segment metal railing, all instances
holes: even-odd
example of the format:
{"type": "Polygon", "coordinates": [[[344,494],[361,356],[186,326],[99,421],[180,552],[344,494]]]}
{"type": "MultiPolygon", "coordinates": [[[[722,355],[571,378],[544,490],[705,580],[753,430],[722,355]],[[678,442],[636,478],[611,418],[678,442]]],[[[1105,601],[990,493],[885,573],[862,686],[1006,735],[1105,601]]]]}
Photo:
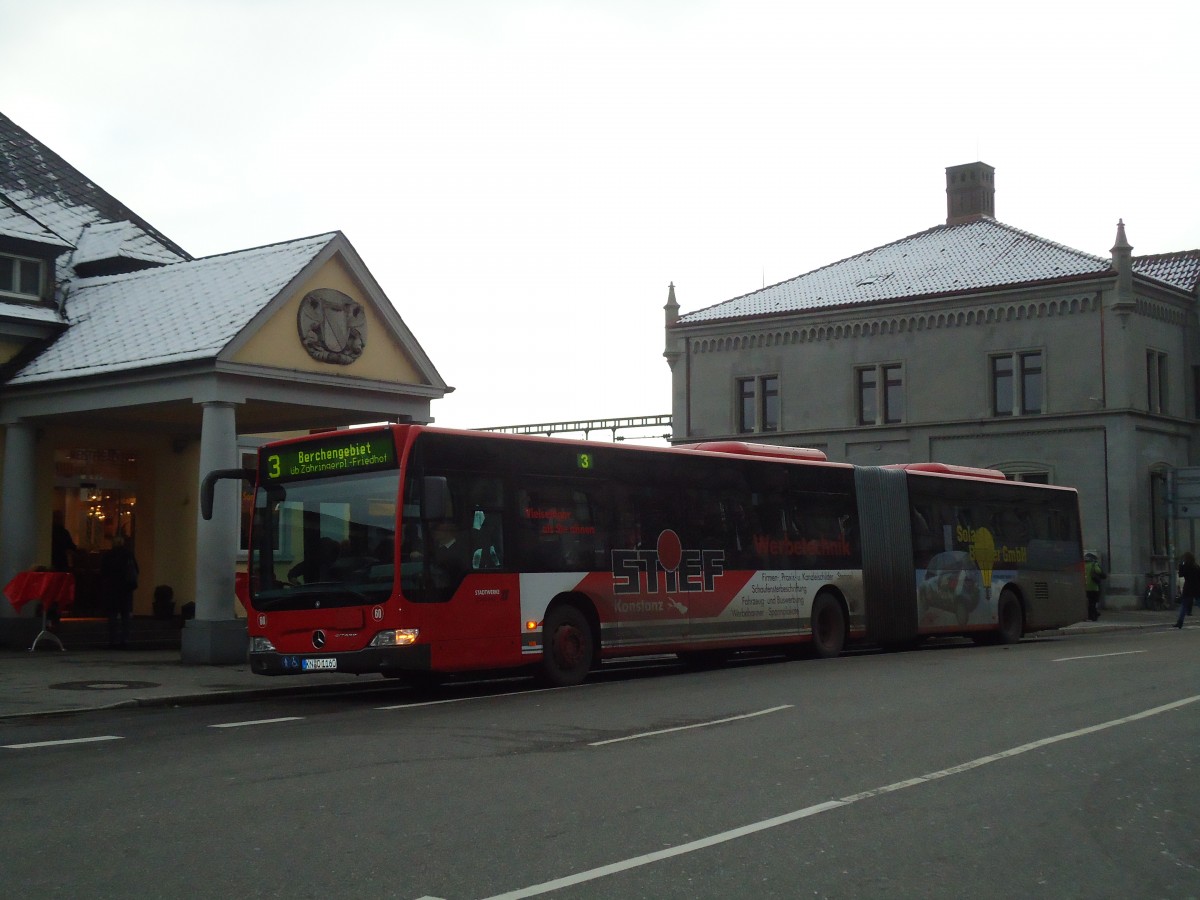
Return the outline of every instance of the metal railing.
{"type": "Polygon", "coordinates": [[[624,440],[617,432],[631,429],[664,427],[669,430],[660,437],[667,439],[671,438],[672,418],[671,414],[661,415],[639,416],[618,418],[579,420],[507,426],[498,426],[472,429],[478,431],[512,434],[541,435],[580,433],[587,439],[592,431],[612,431],[613,441],[624,440]]]}

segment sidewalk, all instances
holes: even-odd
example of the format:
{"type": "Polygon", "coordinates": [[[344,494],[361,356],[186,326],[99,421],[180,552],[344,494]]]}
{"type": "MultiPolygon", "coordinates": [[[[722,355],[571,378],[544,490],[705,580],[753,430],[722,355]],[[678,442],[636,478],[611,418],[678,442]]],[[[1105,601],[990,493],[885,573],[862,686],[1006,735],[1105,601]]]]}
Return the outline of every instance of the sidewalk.
{"type": "Polygon", "coordinates": [[[85,649],[74,650],[0,651],[0,720],[16,716],[46,715],[110,708],[232,702],[274,694],[329,692],[396,683],[377,676],[336,675],[264,677],[251,672],[248,663],[217,666],[183,664],[179,650],[127,650],[85,649]]]}
{"type": "MultiPolygon", "coordinates": [[[[267,677],[251,673],[248,663],[219,666],[184,665],[178,649],[149,649],[115,650],[88,647],[74,650],[69,643],[63,652],[44,643],[36,650],[0,650],[0,719],[126,707],[230,702],[271,695],[337,692],[395,684],[380,677],[329,674],[267,677]]],[[[1060,634],[1086,634],[1138,629],[1164,629],[1175,623],[1175,611],[1112,610],[1103,612],[1099,622],[1083,622],[1058,630],[1060,634]]]]}

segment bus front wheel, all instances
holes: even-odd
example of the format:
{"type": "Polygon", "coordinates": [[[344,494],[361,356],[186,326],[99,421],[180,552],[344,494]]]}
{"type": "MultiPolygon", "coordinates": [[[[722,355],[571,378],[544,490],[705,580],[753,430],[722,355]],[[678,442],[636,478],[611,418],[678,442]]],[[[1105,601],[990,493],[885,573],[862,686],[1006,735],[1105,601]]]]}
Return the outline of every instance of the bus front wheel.
{"type": "Polygon", "coordinates": [[[846,622],[841,605],[833,595],[826,592],[818,593],[813,603],[811,613],[812,653],[819,658],[833,658],[838,656],[844,647],[847,629],[846,622]]]}
{"type": "Polygon", "coordinates": [[[583,613],[574,606],[565,604],[555,607],[546,617],[543,624],[543,655],[541,673],[542,679],[548,684],[559,687],[577,685],[583,681],[591,669],[595,646],[592,629],[583,613]]]}

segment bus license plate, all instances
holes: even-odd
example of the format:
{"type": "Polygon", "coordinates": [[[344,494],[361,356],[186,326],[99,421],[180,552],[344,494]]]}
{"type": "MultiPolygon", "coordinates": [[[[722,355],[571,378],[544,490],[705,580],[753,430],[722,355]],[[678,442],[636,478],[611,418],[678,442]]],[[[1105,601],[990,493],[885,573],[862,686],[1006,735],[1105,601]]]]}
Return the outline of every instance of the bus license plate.
{"type": "Polygon", "coordinates": [[[334,658],[314,658],[310,659],[303,659],[301,667],[303,671],[332,670],[337,670],[337,660],[334,658]]]}

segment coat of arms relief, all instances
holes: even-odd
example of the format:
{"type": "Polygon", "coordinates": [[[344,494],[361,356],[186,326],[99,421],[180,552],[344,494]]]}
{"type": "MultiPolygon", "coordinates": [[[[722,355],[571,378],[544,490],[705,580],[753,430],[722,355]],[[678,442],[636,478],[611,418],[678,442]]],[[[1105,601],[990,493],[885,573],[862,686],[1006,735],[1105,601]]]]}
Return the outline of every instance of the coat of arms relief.
{"type": "Polygon", "coordinates": [[[308,292],[302,300],[298,312],[297,323],[300,340],[311,358],[321,362],[348,365],[360,357],[365,347],[367,324],[364,306],[342,292],[327,287],[308,292]]]}

